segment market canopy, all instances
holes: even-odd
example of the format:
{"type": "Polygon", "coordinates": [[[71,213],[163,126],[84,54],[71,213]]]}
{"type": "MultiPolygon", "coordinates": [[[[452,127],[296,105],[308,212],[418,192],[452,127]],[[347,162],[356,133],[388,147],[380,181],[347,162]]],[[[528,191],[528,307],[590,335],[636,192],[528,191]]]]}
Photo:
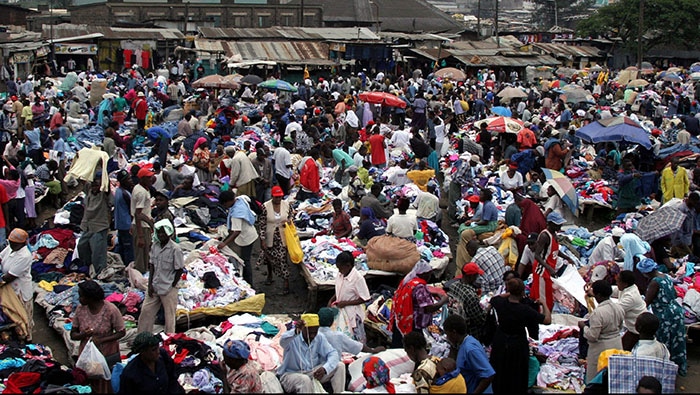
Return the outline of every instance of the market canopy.
{"type": "Polygon", "coordinates": [[[648,134],[637,122],[627,117],[615,117],[596,121],[581,128],[576,131],[576,136],[584,140],[592,143],[607,142],[617,142],[622,141],[639,144],[648,149],[652,147],[648,134]]]}
{"type": "Polygon", "coordinates": [[[364,92],[359,94],[359,98],[363,101],[373,104],[379,104],[390,107],[406,108],[406,102],[397,96],[386,92],[373,91],[371,92],[364,92]]]}
{"type": "Polygon", "coordinates": [[[447,78],[451,80],[460,81],[466,81],[466,74],[462,71],[456,68],[450,67],[446,67],[448,68],[443,68],[435,72],[435,77],[443,78],[447,78]]]}

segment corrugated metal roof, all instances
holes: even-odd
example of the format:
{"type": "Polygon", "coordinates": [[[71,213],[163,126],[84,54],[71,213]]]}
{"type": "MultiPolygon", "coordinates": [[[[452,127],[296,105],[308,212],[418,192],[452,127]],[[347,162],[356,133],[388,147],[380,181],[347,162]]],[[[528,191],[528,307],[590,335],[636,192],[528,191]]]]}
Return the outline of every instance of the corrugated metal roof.
{"type": "Polygon", "coordinates": [[[203,50],[213,52],[219,51],[224,52],[227,57],[231,57],[235,56],[242,61],[261,60],[267,60],[285,64],[332,64],[335,62],[328,58],[329,52],[329,48],[328,44],[317,42],[264,41],[260,42],[240,42],[234,41],[212,40],[197,38],[195,41],[195,48],[203,50]]]}
{"type": "Polygon", "coordinates": [[[102,34],[105,39],[111,39],[115,40],[120,39],[145,40],[182,40],[186,37],[177,29],[159,29],[137,28],[119,28],[104,26],[93,26],[73,24],[59,24],[53,26],[53,33],[49,25],[42,25],[42,36],[46,39],[52,37],[55,39],[66,39],[94,34],[102,34]]]}
{"type": "Polygon", "coordinates": [[[549,54],[558,57],[602,57],[599,53],[599,49],[591,46],[577,46],[553,43],[536,43],[532,45],[542,53],[549,54]]]}
{"type": "Polygon", "coordinates": [[[41,33],[28,31],[23,31],[21,32],[10,32],[0,33],[0,42],[10,42],[14,43],[19,42],[32,42],[41,40],[41,33]]]}
{"type": "Polygon", "coordinates": [[[379,40],[379,37],[369,29],[365,28],[321,28],[299,27],[245,28],[221,28],[199,27],[200,34],[203,38],[218,39],[237,39],[260,40],[282,39],[287,40],[304,40],[308,41],[319,40],[379,40]]]}
{"type": "Polygon", "coordinates": [[[420,56],[433,60],[437,60],[439,53],[439,58],[442,59],[452,56],[451,52],[452,51],[444,48],[440,49],[424,48],[410,48],[409,50],[414,53],[420,56]]]}
{"type": "Polygon", "coordinates": [[[498,55],[494,56],[454,56],[455,58],[469,67],[516,67],[539,66],[548,66],[559,65],[560,62],[548,55],[524,56],[520,57],[514,56],[505,56],[498,55]]]}

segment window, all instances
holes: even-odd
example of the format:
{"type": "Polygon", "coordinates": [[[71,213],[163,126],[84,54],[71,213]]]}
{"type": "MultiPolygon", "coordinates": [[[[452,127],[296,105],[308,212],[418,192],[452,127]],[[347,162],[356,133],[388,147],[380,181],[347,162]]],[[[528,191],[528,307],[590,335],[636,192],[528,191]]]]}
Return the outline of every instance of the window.
{"type": "Polygon", "coordinates": [[[270,14],[266,15],[258,15],[258,27],[262,28],[271,27],[271,19],[269,15],[270,14]]]}

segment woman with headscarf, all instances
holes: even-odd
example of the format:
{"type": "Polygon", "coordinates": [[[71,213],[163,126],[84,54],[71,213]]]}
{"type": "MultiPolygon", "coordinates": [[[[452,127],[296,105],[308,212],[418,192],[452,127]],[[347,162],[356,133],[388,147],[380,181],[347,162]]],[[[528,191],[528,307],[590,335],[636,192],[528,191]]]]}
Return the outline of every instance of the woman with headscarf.
{"type": "Polygon", "coordinates": [[[353,241],[360,246],[364,247],[373,237],[384,235],[386,232],[386,228],[383,221],[377,218],[372,208],[368,207],[363,207],[360,212],[360,223],[359,230],[353,241]]]}
{"type": "Polygon", "coordinates": [[[263,204],[262,209],[262,213],[258,217],[258,227],[260,230],[261,248],[262,252],[259,256],[258,266],[265,262],[268,270],[265,285],[271,285],[273,281],[272,277],[273,272],[282,277],[284,281],[283,288],[283,295],[289,294],[289,271],[288,256],[285,239],[281,236],[286,224],[293,219],[293,211],[289,202],[283,199],[285,193],[280,186],[274,186],[271,191],[271,199],[263,204]]]}
{"type": "Polygon", "coordinates": [[[207,139],[204,137],[200,137],[195,143],[194,148],[194,152],[192,158],[192,164],[196,167],[197,171],[197,175],[201,183],[209,182],[211,178],[209,170],[210,153],[207,139]]]}
{"type": "Polygon", "coordinates": [[[493,297],[490,302],[491,307],[495,310],[498,318],[498,325],[493,340],[490,362],[496,373],[493,383],[494,393],[522,394],[527,392],[529,353],[529,347],[525,329],[542,324],[547,325],[551,323],[551,313],[545,303],[538,303],[542,309],[542,313],[534,309],[528,304],[523,303],[524,293],[524,282],[518,278],[511,278],[506,285],[507,293],[493,297]]]}
{"type": "Polygon", "coordinates": [[[519,193],[514,193],[514,200],[521,210],[521,219],[519,227],[521,232],[516,238],[519,253],[522,254],[527,243],[527,235],[534,233],[540,234],[539,233],[546,228],[546,220],[542,212],[536,204],[532,200],[525,197],[519,193]]]}
{"type": "Polygon", "coordinates": [[[632,233],[626,233],[620,237],[620,244],[624,251],[624,263],[623,270],[630,270],[635,272],[635,284],[639,287],[640,293],[645,294],[649,280],[636,268],[636,263],[645,258],[651,251],[651,246],[636,235],[632,233]]]}
{"type": "Polygon", "coordinates": [[[132,344],[132,353],[137,355],[125,367],[120,377],[120,383],[119,394],[127,395],[140,394],[148,395],[155,394],[184,394],[185,392],[178,382],[174,363],[166,351],[160,348],[160,338],[149,332],[142,332],[137,335],[132,344]]]}
{"type": "MultiPolygon", "coordinates": [[[[75,312],[70,333],[71,340],[80,340],[79,354],[82,352],[87,342],[91,340],[106,359],[110,369],[120,360],[119,340],[125,336],[126,332],[123,318],[118,308],[111,303],[105,303],[105,296],[102,287],[94,281],[88,280],[78,284],[79,305],[75,312]]],[[[90,384],[96,393],[112,393],[111,381],[101,379],[92,379],[90,384]]]]}
{"type": "Polygon", "coordinates": [[[250,351],[248,344],[240,340],[227,340],[223,348],[224,363],[228,371],[226,374],[226,384],[229,387],[223,392],[228,393],[263,393],[263,386],[258,371],[249,359],[250,351]]]}
{"type": "Polygon", "coordinates": [[[366,381],[365,388],[362,392],[365,393],[396,393],[395,387],[391,382],[390,369],[382,359],[375,356],[371,356],[364,361],[362,365],[362,374],[366,381]]]}
{"type": "Polygon", "coordinates": [[[400,283],[394,295],[389,323],[390,330],[393,330],[392,341],[392,348],[401,348],[403,336],[413,331],[420,331],[431,324],[433,313],[449,301],[445,292],[434,292],[428,289],[427,284],[431,277],[433,268],[426,262],[421,260],[416,263],[414,267],[404,278],[400,283]],[[440,298],[437,303],[434,297],[440,298]]]}
{"type": "Polygon", "coordinates": [[[637,270],[650,280],[645,296],[646,305],[651,308],[654,313],[662,323],[656,333],[657,340],[665,344],[670,352],[672,361],[678,365],[678,374],[685,377],[687,370],[687,360],[684,318],[684,310],[676,301],[677,295],[671,278],[665,274],[658,271],[656,262],[646,257],[637,264],[637,270]]]}

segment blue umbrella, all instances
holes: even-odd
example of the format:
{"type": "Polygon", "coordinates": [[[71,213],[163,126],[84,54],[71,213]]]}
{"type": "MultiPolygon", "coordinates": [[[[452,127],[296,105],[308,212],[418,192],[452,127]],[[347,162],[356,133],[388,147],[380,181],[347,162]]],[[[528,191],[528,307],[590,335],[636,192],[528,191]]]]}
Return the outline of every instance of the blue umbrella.
{"type": "Polygon", "coordinates": [[[496,106],[491,109],[491,112],[500,116],[508,117],[512,117],[512,111],[508,108],[501,106],[496,106]]]}
{"type": "Polygon", "coordinates": [[[262,82],[258,84],[258,88],[259,87],[270,89],[275,89],[283,91],[297,92],[297,88],[290,84],[290,83],[283,80],[272,79],[268,80],[262,82]]]}
{"type": "Polygon", "coordinates": [[[648,134],[638,123],[627,117],[614,117],[591,123],[577,130],[575,135],[586,141],[594,143],[616,141],[624,141],[639,144],[648,149],[652,147],[648,134]]]}
{"type": "Polygon", "coordinates": [[[697,63],[693,63],[690,68],[690,72],[692,73],[696,72],[700,72],[700,62],[695,62],[697,63]]]}

